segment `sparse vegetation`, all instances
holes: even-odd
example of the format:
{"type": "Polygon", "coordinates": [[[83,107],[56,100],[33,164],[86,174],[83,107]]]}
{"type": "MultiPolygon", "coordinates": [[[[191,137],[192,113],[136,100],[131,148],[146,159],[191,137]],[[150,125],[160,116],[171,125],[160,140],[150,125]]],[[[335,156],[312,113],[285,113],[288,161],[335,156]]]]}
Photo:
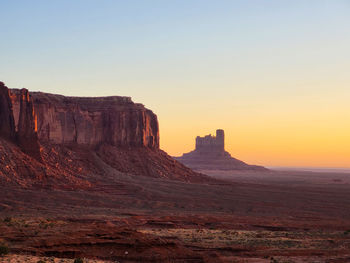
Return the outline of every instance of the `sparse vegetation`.
{"type": "Polygon", "coordinates": [[[3,221],[6,223],[11,223],[12,222],[12,218],[10,217],[5,217],[5,219],[3,221]]]}
{"type": "Polygon", "coordinates": [[[5,244],[0,244],[0,257],[1,257],[8,254],[9,253],[9,249],[7,245],[5,244]]]}

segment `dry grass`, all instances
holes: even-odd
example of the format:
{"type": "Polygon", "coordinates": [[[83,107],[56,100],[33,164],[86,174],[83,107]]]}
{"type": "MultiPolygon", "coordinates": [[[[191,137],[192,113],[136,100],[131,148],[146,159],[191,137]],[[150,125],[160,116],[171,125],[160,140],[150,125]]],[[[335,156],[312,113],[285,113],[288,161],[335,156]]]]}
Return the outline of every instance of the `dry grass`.
{"type": "MultiPolygon", "coordinates": [[[[42,257],[27,255],[16,255],[12,254],[7,256],[0,258],[0,263],[36,263],[40,262],[44,263],[73,263],[75,259],[62,258],[46,257],[42,257]]],[[[111,261],[105,261],[89,259],[84,259],[84,263],[102,263],[113,262],[111,261]]]]}
{"type": "Polygon", "coordinates": [[[176,238],[190,246],[200,246],[206,248],[214,248],[236,246],[249,248],[260,247],[275,249],[317,249],[328,250],[337,248],[338,249],[350,249],[350,240],[343,231],[323,232],[325,231],[300,231],[296,232],[290,231],[252,231],[222,230],[200,229],[141,229],[140,232],[148,234],[152,234],[157,236],[171,238],[176,238]]]}

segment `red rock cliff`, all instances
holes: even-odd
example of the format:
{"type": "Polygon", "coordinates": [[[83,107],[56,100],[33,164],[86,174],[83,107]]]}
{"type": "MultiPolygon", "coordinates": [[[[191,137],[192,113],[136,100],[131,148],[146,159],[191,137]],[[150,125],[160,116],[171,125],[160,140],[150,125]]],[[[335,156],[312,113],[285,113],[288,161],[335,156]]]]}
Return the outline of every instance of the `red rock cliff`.
{"type": "Polygon", "coordinates": [[[12,112],[12,105],[8,88],[3,84],[5,83],[0,82],[0,136],[6,139],[10,139],[11,140],[15,139],[15,129],[14,118],[12,112]]]}
{"type": "Polygon", "coordinates": [[[15,121],[17,144],[21,147],[22,151],[35,158],[40,161],[42,160],[40,153],[40,147],[38,139],[37,128],[37,117],[35,113],[33,103],[29,94],[29,91],[25,89],[17,90],[11,93],[11,97],[13,108],[13,113],[15,121]]]}
{"type": "Polygon", "coordinates": [[[129,97],[101,97],[95,98],[71,97],[17,89],[9,90],[2,83],[0,90],[0,180],[26,186],[40,185],[54,187],[58,186],[74,188],[89,187],[103,178],[111,178],[117,174],[138,175],[159,178],[164,178],[190,182],[210,182],[210,179],[191,170],[173,159],[159,148],[159,132],[157,116],[141,104],[133,103],[129,97]],[[41,163],[36,162],[34,158],[41,163]]]}
{"type": "MultiPolygon", "coordinates": [[[[124,147],[140,147],[159,148],[159,134],[157,116],[151,111],[147,109],[141,104],[134,104],[129,97],[98,97],[94,98],[76,97],[69,97],[39,92],[31,92],[31,96],[37,118],[37,128],[39,141],[60,144],[78,144],[90,146],[96,146],[102,144],[107,144],[124,147]]],[[[19,93],[19,90],[13,90],[13,93],[19,93]]]]}
{"type": "Polygon", "coordinates": [[[30,98],[29,93],[27,89],[17,90],[14,94],[0,81],[0,136],[6,139],[17,143],[20,148],[24,152],[40,161],[42,160],[40,154],[40,146],[38,140],[36,128],[36,117],[31,99],[30,98]]]}

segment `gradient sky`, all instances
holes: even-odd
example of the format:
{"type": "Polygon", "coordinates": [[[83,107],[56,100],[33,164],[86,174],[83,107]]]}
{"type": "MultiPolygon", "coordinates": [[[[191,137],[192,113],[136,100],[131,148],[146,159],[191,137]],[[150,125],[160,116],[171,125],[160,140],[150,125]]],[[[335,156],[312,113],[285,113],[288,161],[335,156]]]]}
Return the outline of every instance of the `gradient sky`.
{"type": "Polygon", "coordinates": [[[160,124],[161,147],[172,155],[179,155],[194,149],[194,136],[214,133],[217,128],[225,129],[226,136],[226,148],[232,155],[249,163],[276,166],[350,167],[350,1],[342,0],[284,0],[252,0],[248,1],[200,0],[147,1],[89,0],[0,0],[0,79],[11,88],[24,88],[66,95],[85,96],[125,95],[153,110],[158,116],[160,124]]]}

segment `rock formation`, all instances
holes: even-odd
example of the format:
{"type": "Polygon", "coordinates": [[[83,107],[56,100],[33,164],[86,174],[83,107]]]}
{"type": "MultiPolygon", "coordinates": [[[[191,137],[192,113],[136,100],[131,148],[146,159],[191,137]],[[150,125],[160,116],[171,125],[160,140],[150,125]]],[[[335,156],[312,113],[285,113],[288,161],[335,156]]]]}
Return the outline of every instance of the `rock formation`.
{"type": "Polygon", "coordinates": [[[20,90],[15,92],[11,92],[11,97],[13,108],[13,114],[15,122],[16,132],[16,136],[17,142],[23,152],[33,157],[39,161],[43,161],[42,160],[40,152],[40,147],[38,139],[37,128],[37,117],[35,113],[33,103],[29,95],[29,91],[25,89],[20,90]]]}
{"type": "Polygon", "coordinates": [[[225,150],[225,146],[224,139],[225,138],[224,131],[219,128],[216,132],[216,136],[209,135],[202,137],[196,136],[196,146],[195,150],[184,154],[180,157],[175,157],[175,159],[179,161],[185,165],[193,169],[198,170],[252,170],[265,171],[269,170],[261,166],[249,165],[239,160],[234,158],[225,150]]]}
{"type": "Polygon", "coordinates": [[[15,136],[15,127],[14,120],[12,112],[12,105],[8,88],[5,86],[3,82],[0,82],[0,136],[3,138],[7,139],[14,140],[15,136]]]}
{"type": "MultiPolygon", "coordinates": [[[[0,180],[13,181],[22,185],[30,185],[24,178],[31,178],[36,185],[40,181],[50,181],[55,187],[59,184],[64,184],[68,187],[87,187],[98,181],[97,176],[109,176],[117,172],[133,175],[173,179],[184,181],[211,181],[205,176],[197,173],[178,162],[159,149],[159,131],[157,117],[152,111],[147,109],[141,104],[132,102],[131,97],[120,97],[116,96],[91,98],[81,97],[69,97],[39,92],[29,92],[25,89],[9,89],[1,82],[0,92],[0,180]]],[[[47,182],[40,182],[47,185],[47,182]]]]}
{"type": "Polygon", "coordinates": [[[134,104],[129,97],[120,97],[116,96],[110,97],[89,98],[79,97],[67,97],[39,92],[31,93],[33,101],[38,118],[38,134],[40,142],[48,142],[58,144],[76,144],[90,146],[97,146],[104,143],[116,146],[159,148],[159,134],[157,116],[151,111],[147,109],[141,104],[134,104]]]}
{"type": "Polygon", "coordinates": [[[199,152],[203,152],[214,153],[212,152],[219,153],[223,153],[225,152],[224,145],[224,131],[220,129],[216,130],[216,136],[214,136],[208,135],[203,137],[197,136],[196,139],[196,147],[195,149],[199,152]]]}
{"type": "Polygon", "coordinates": [[[28,90],[24,89],[20,90],[17,94],[13,93],[0,81],[0,137],[16,142],[22,151],[33,157],[39,161],[41,161],[40,150],[36,128],[36,117],[34,112],[33,103],[31,102],[28,90]]]}

